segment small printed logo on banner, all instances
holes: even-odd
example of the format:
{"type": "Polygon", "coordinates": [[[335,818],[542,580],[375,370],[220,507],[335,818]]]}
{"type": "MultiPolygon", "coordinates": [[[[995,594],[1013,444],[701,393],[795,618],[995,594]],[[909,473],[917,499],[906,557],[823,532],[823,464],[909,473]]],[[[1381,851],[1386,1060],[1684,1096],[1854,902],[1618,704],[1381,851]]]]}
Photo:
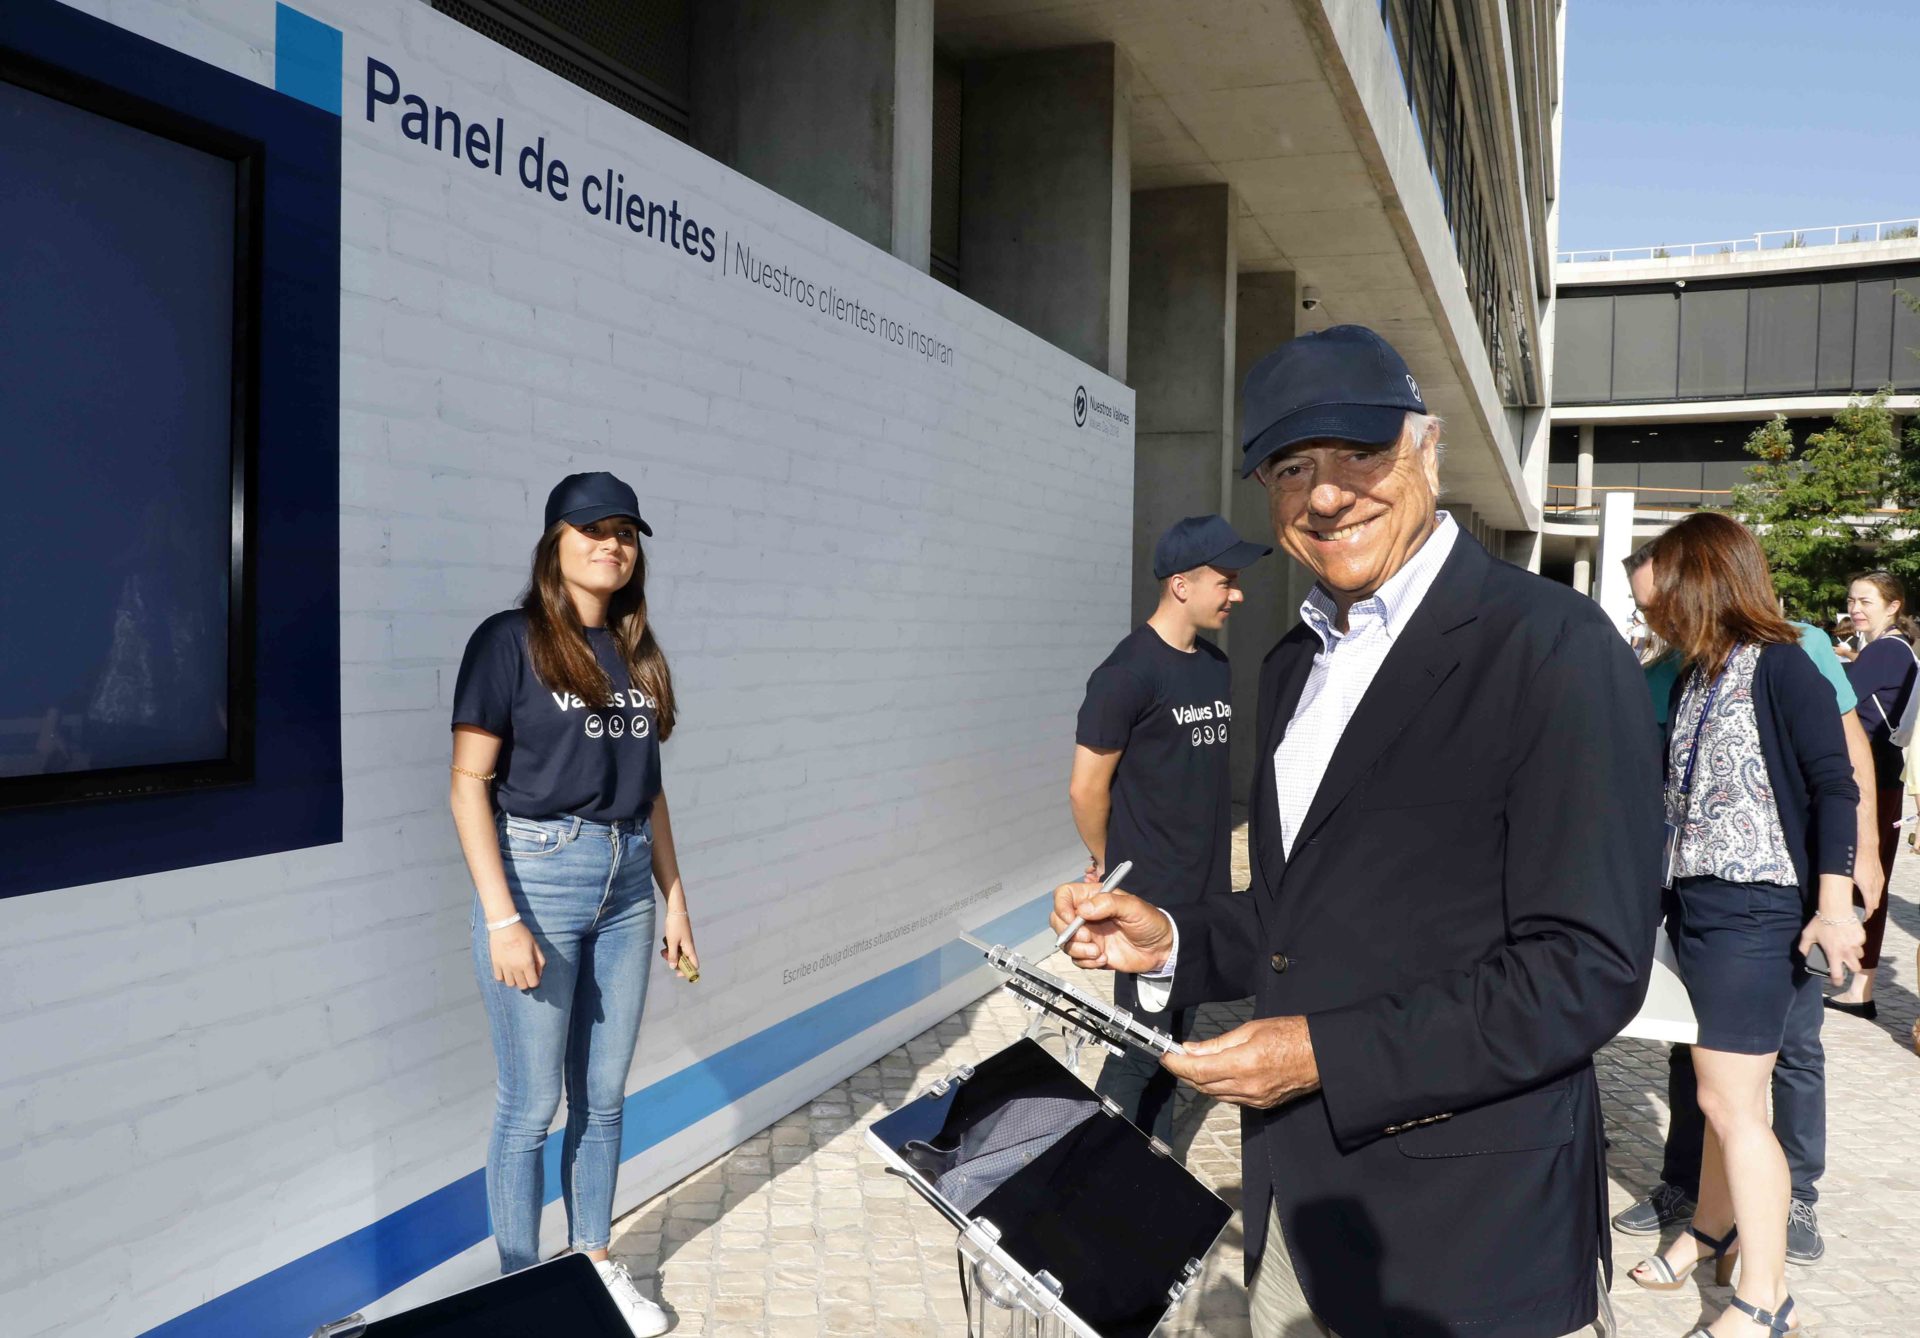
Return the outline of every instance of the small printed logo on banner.
{"type": "Polygon", "coordinates": [[[1083,384],[1076,387],[1073,404],[1075,427],[1092,426],[1096,431],[1111,437],[1120,437],[1122,427],[1131,427],[1131,417],[1128,412],[1091,395],[1083,384]]]}

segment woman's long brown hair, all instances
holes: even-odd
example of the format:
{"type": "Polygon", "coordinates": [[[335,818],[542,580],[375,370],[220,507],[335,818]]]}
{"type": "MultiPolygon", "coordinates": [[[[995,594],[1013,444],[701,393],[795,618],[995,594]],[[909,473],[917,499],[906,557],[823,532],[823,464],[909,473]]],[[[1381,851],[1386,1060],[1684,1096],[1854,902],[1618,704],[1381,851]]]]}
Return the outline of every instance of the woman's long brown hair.
{"type": "Polygon", "coordinates": [[[1716,672],[1737,643],[1796,644],[1799,633],[1781,614],[1766,558],[1756,538],[1738,522],[1720,513],[1700,512],[1689,516],[1652,541],[1650,558],[1654,573],[1654,599],[1645,612],[1649,626],[1680,655],[1682,668],[1716,672]]]}
{"type": "MultiPolygon", "coordinates": [[[[559,521],[543,535],[534,549],[530,582],[520,604],[527,621],[529,649],[535,673],[551,690],[571,693],[592,706],[610,706],[615,687],[592,651],[561,574],[557,545],[569,522],[559,521]]],[[[648,621],[645,593],[646,560],[644,550],[636,547],[636,565],[631,579],[610,600],[607,623],[634,685],[656,701],[658,738],[664,741],[672,733],[676,718],[671,678],[666,659],[648,621]]]]}

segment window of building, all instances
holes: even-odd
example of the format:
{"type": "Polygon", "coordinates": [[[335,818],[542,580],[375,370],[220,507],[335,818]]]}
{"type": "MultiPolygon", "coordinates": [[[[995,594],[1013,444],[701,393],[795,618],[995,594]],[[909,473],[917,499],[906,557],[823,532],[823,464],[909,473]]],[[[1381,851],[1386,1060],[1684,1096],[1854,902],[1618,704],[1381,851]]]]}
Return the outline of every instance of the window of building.
{"type": "Polygon", "coordinates": [[[1675,398],[1677,387],[1677,362],[1680,304],[1677,291],[1616,296],[1614,303],[1614,322],[1612,334],[1612,399],[1619,401],[1665,400],[1675,398]]]}
{"type": "Polygon", "coordinates": [[[1746,384],[1748,394],[1808,393],[1816,388],[1816,364],[1819,345],[1820,285],[1803,283],[1757,287],[1751,292],[1749,301],[1746,384]]]}
{"type": "Polygon", "coordinates": [[[1680,398],[1730,398],[1742,396],[1746,390],[1748,333],[1748,291],[1742,288],[1730,289],[1691,288],[1680,294],[1679,393],[1680,398]]]}
{"type": "Polygon", "coordinates": [[[433,8],[683,141],[689,139],[690,0],[432,0],[433,8]]]}
{"type": "Polygon", "coordinates": [[[1920,294],[1920,274],[1907,266],[1879,266],[1872,269],[1811,276],[1762,276],[1747,280],[1624,285],[1563,291],[1558,297],[1554,397],[1561,404],[1623,403],[1872,392],[1889,383],[1902,392],[1920,387],[1920,317],[1902,294],[1920,294]]]}
{"type": "Polygon", "coordinates": [[[1586,296],[1566,296],[1559,299],[1557,315],[1554,398],[1561,403],[1601,403],[1612,399],[1613,333],[1613,297],[1609,294],[1586,296]]]}
{"type": "Polygon", "coordinates": [[[931,189],[930,269],[933,276],[957,288],[960,282],[962,109],[963,75],[959,63],[937,52],[934,65],[931,189]]]}

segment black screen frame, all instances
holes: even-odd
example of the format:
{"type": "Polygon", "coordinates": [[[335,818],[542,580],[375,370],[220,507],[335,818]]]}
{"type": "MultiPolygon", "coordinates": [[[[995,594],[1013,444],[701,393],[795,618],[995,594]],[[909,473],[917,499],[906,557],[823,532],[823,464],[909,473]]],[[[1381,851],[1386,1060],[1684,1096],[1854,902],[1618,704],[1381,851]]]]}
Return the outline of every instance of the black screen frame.
{"type": "Polygon", "coordinates": [[[255,656],[257,593],[256,477],[258,472],[261,305],[261,236],[264,205],[264,144],[6,48],[0,48],[0,81],[231,162],[235,172],[231,386],[229,424],[229,514],[227,654],[227,749],[221,758],[0,777],[0,810],[216,789],[250,784],[255,780],[257,690],[255,656]]]}

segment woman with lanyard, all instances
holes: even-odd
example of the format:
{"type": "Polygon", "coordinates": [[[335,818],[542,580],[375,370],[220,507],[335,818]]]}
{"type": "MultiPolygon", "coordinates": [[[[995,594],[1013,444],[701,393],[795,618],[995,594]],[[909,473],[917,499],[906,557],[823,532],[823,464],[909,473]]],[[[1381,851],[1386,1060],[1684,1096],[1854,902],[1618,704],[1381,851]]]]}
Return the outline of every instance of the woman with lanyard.
{"type": "MultiPolygon", "coordinates": [[[[1913,647],[1913,621],[1905,615],[1905,588],[1898,578],[1879,569],[1856,576],[1849,587],[1848,611],[1863,645],[1846,670],[1859,702],[1859,719],[1867,732],[1874,763],[1881,866],[1888,879],[1899,842],[1899,829],[1904,801],[1903,750],[1891,740],[1892,731],[1901,722],[1919,672],[1913,647]]],[[[1865,947],[1858,972],[1840,993],[1824,1000],[1828,1008],[1872,1020],[1878,1015],[1872,989],[1887,922],[1890,894],[1885,889],[1870,909],[1856,892],[1855,901],[1865,909],[1865,947]]]]}
{"type": "Polygon", "coordinates": [[[1686,1234],[1632,1271],[1633,1281],[1652,1291],[1681,1292],[1700,1261],[1714,1260],[1718,1282],[1730,1281],[1737,1249],[1741,1275],[1730,1307],[1699,1333],[1721,1338],[1794,1332],[1793,1307],[1784,1279],[1789,1190],[1788,1166],[1770,1126],[1766,1094],[1796,988],[1818,988],[1805,973],[1805,953],[1817,943],[1831,964],[1856,962],[1864,935],[1851,910],[1857,796],[1832,689],[1797,643],[1800,634],[1780,616],[1764,556],[1751,534],[1723,514],[1699,513],[1684,520],[1653,542],[1648,623],[1681,660],[1672,696],[1666,768],[1668,931],[1700,1027],[1692,1057],[1707,1128],[1696,1213],[1686,1234]]]}
{"type": "Polygon", "coordinates": [[[486,619],[468,643],[455,690],[451,807],[476,894],[472,917],[473,957],[498,1063],[497,1101],[486,1173],[489,1209],[503,1273],[538,1263],[544,1146],[564,1089],[568,1110],[558,1163],[571,1245],[591,1258],[635,1335],[664,1334],[668,1318],[607,1255],[626,1086],[648,983],[656,885],[663,893],[662,956],[689,980],[698,978],[697,959],[662,786],[659,745],[674,729],[674,695],[667,664],[648,620],[640,534],[650,535],[631,488],[609,473],[569,475],[550,494],[521,607],[486,619]]]}

